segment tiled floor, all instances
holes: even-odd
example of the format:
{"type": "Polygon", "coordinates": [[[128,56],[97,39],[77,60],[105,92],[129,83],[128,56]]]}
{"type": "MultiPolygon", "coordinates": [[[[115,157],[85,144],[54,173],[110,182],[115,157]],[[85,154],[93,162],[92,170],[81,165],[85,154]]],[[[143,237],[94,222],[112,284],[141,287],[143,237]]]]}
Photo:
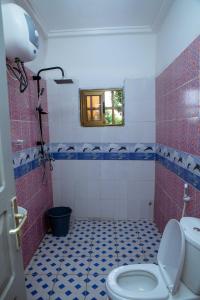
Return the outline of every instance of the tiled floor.
{"type": "Polygon", "coordinates": [[[50,235],[46,235],[32,260],[26,270],[26,287],[29,300],[62,300],[66,299],[79,300],[97,300],[106,299],[105,283],[107,274],[115,267],[128,264],[139,263],[156,263],[156,257],[160,239],[160,235],[156,227],[152,222],[143,220],[144,221],[76,221],[67,237],[61,238],[57,238],[50,235]]]}

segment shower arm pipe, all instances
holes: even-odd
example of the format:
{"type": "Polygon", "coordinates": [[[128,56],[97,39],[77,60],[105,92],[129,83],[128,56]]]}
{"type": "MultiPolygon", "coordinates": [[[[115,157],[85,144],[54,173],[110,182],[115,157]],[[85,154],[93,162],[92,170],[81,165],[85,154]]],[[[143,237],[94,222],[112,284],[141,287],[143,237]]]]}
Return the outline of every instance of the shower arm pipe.
{"type": "Polygon", "coordinates": [[[40,94],[40,79],[41,81],[40,73],[52,70],[60,70],[62,74],[62,78],[64,78],[65,74],[64,76],[64,71],[60,66],[56,66],[54,67],[44,68],[39,70],[36,76],[33,76],[33,80],[37,80],[37,86],[38,98],[39,100],[40,94]]]}

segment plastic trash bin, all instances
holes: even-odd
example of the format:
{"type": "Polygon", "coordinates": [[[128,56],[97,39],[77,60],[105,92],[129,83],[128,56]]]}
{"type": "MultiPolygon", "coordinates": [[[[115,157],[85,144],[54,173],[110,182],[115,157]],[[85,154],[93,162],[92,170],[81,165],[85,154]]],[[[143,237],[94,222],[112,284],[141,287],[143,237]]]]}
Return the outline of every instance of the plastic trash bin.
{"type": "Polygon", "coordinates": [[[48,217],[51,229],[54,236],[65,236],[68,234],[70,223],[70,218],[72,211],[73,210],[69,207],[53,207],[47,211],[47,217],[48,217]]]}

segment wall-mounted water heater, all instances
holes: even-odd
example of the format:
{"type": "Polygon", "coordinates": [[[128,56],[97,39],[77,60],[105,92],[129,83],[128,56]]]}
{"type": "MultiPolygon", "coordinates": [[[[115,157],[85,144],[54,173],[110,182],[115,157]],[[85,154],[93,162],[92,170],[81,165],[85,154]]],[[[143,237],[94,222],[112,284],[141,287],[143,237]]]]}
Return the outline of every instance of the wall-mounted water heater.
{"type": "Polygon", "coordinates": [[[7,65],[7,70],[9,75],[14,79],[19,81],[19,89],[22,94],[26,90],[28,86],[28,79],[24,65],[24,62],[28,62],[34,60],[38,54],[39,46],[39,35],[35,25],[30,15],[21,7],[13,3],[6,3],[2,5],[3,27],[6,52],[6,57],[8,58],[7,65]]]}
{"type": "Polygon", "coordinates": [[[20,61],[25,62],[31,61],[36,58],[38,52],[39,46],[39,35],[35,25],[30,15],[21,7],[13,3],[6,3],[2,5],[3,24],[4,30],[4,35],[6,51],[6,56],[11,60],[19,59],[20,61]]]}

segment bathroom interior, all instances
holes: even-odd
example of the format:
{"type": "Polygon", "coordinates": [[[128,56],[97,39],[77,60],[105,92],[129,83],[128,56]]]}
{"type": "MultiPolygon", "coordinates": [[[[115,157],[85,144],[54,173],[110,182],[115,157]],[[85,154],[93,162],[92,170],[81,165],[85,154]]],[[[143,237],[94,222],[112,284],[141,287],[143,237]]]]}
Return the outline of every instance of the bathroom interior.
{"type": "Polygon", "coordinates": [[[200,299],[200,0],[30,0],[1,0],[0,17],[0,62],[1,66],[0,87],[1,108],[0,117],[0,300],[102,300],[165,300],[191,300],[200,299]],[[54,234],[49,213],[57,208],[68,209],[68,224],[60,227],[66,234],[54,234]]]}

